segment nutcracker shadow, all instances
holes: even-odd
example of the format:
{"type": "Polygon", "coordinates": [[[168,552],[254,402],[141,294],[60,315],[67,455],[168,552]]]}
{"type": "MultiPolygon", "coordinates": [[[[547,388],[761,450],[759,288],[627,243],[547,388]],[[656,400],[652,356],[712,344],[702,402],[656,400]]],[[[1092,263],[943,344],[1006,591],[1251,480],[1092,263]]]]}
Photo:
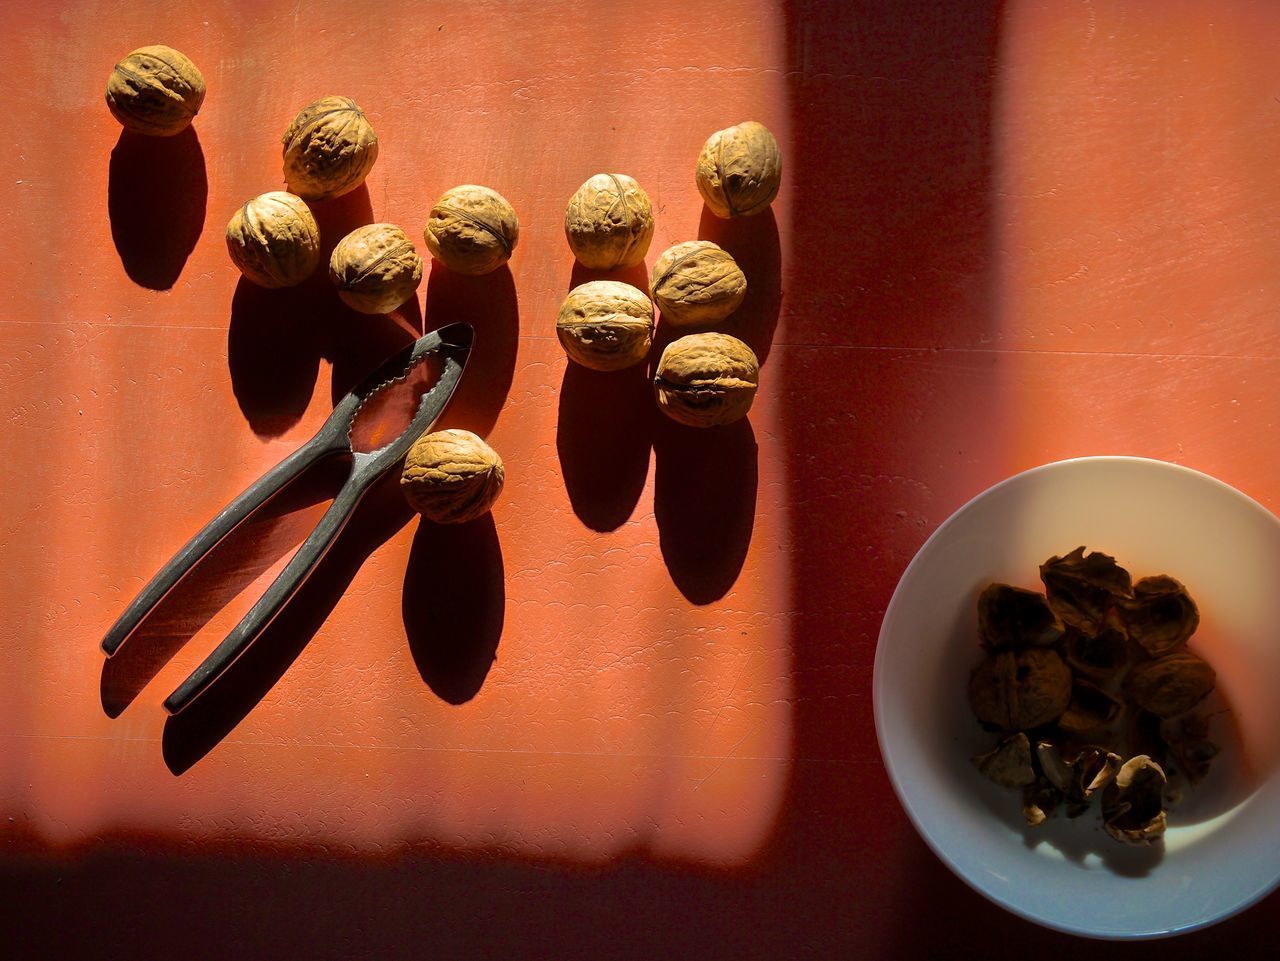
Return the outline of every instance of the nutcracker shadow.
{"type": "Polygon", "coordinates": [[[346,465],[335,460],[321,465],[291,483],[207,554],[162,602],[142,622],[118,653],[105,661],[100,682],[101,702],[106,715],[118,717],[172,657],[234,598],[276,562],[303,541],[342,482],[346,465]]]}
{"type": "Polygon", "coordinates": [[[466,370],[440,423],[444,427],[469,430],[483,437],[492,429],[505,402],[513,380],[519,340],[519,317],[517,296],[511,272],[506,265],[488,274],[474,277],[455,273],[434,259],[430,266],[423,317],[424,330],[428,332],[454,322],[466,322],[474,327],[474,343],[466,370]]]}
{"type": "Polygon", "coordinates": [[[504,625],[505,611],[504,568],[500,540],[491,514],[463,524],[442,525],[420,520],[408,558],[402,596],[402,614],[410,650],[420,675],[432,691],[445,702],[456,705],[469,701],[479,692],[494,661],[504,625]]]}
{"type": "Polygon", "coordinates": [[[409,521],[411,514],[398,489],[398,475],[392,471],[369,491],[327,554],[271,624],[213,686],[182,713],[167,718],[162,735],[162,755],[167,766],[175,776],[183,774],[215,748],[246,717],[290,667],[334,609],[365,560],[409,521]]]}
{"type": "Polygon", "coordinates": [[[559,397],[556,445],[565,486],[575,514],[592,530],[603,532],[615,530],[630,518],[642,494],[648,474],[655,415],[651,386],[643,363],[613,373],[594,371],[570,361],[566,367],[559,397]]]}
{"type": "Polygon", "coordinates": [[[721,220],[704,206],[699,227],[698,238],[714,242],[732,255],[746,277],[747,288],[743,303],[730,317],[712,329],[735,336],[749,345],[763,366],[771,350],[782,302],[780,244],[775,216],[771,208],[752,216],[721,220]]]}
{"type": "Polygon", "coordinates": [[[208,187],[204,156],[194,127],[172,137],[151,137],[123,130],[110,157],[108,187],[108,209],[112,238],[126,274],[138,285],[154,290],[168,290],[174,285],[201,235],[205,221],[208,187]]]}
{"type": "Polygon", "coordinates": [[[719,600],[732,588],[744,564],[753,531],[758,481],[757,444],[748,419],[709,429],[690,428],[660,416],[655,419],[654,447],[655,461],[654,507],[662,555],[675,585],[688,600],[701,606],[719,600]]]}

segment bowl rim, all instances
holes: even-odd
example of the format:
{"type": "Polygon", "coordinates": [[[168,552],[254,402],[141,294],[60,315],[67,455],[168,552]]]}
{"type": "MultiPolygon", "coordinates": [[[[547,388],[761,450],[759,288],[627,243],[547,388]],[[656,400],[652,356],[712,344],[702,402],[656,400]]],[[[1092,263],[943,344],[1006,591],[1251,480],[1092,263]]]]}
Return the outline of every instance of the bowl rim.
{"type": "Polygon", "coordinates": [[[937,840],[925,828],[905,793],[886,744],[886,725],[882,714],[884,702],[881,689],[884,682],[882,659],[885,638],[898,615],[903,586],[934,542],[942,537],[959,518],[983,500],[1028,477],[1068,466],[1086,463],[1134,463],[1184,474],[1200,482],[1207,481],[1216,488],[1237,498],[1267,522],[1280,527],[1280,518],[1256,500],[1233,486],[1205,472],[1164,460],[1134,455],[1085,455],[1049,462],[1017,472],[988,487],[967,500],[950,514],[919,547],[899,578],[881,621],[873,667],[872,697],[877,743],[883,764],[899,803],[919,836],[954,875],[993,904],[1023,919],[1045,928],[1088,939],[1108,941],[1141,941],[1168,938],[1204,929],[1238,915],[1280,887],[1280,864],[1271,881],[1224,911],[1213,916],[1166,928],[1125,932],[1101,932],[1082,926],[1049,920],[1008,902],[982,887],[959,867],[937,840]]]}

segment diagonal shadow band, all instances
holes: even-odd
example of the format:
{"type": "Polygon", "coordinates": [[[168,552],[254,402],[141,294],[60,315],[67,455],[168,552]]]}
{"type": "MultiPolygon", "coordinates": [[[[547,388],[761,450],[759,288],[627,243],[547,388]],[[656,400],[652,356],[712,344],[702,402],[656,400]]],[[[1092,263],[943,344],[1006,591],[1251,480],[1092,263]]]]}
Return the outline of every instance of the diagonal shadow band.
{"type": "Polygon", "coordinates": [[[755,353],[761,365],[765,365],[771,350],[782,304],[781,269],[781,251],[776,220],[772,208],[752,216],[722,220],[704,207],[698,231],[698,238],[714,242],[730,254],[742,270],[747,281],[747,290],[743,302],[735,312],[723,322],[713,327],[717,331],[735,336],[749,345],[755,353]]]}
{"type": "Polygon", "coordinates": [[[302,586],[271,624],[207,692],[181,713],[167,718],[162,735],[162,755],[172,774],[181,775],[210,752],[246,717],[284,674],[331,614],[365,560],[409,521],[411,514],[398,489],[398,475],[392,471],[372,488],[354,512],[350,522],[302,586]]]}
{"type": "Polygon", "coordinates": [[[174,137],[152,137],[123,130],[109,160],[107,206],[112,238],[127,276],[140,286],[157,291],[172,289],[201,235],[205,221],[208,191],[204,154],[194,128],[190,127],[174,137]]]}
{"type": "Polygon", "coordinates": [[[415,535],[406,568],[402,598],[402,613],[411,653],[422,679],[439,698],[456,706],[471,700],[479,692],[494,661],[505,621],[505,579],[501,547],[493,517],[489,514],[460,525],[438,525],[422,519],[415,535]]]}

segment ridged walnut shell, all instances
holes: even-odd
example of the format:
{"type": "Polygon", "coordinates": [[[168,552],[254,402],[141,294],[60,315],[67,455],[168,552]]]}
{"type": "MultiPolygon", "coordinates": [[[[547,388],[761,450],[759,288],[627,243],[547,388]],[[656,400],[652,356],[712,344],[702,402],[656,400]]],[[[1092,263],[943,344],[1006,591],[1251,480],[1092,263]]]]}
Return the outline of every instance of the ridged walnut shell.
{"type": "Polygon", "coordinates": [[[740,306],[745,295],[747,284],[745,276],[729,253],[710,241],[698,240],[678,244],[667,249],[654,264],[651,276],[651,293],[661,312],[664,322],[679,326],[714,323],[725,318],[740,306]]]}
{"type": "Polygon", "coordinates": [[[199,111],[206,94],[206,86],[202,74],[190,59],[175,49],[162,45],[149,45],[133,51],[116,65],[107,83],[106,102],[112,114],[127,129],[136,133],[155,136],[173,136],[186,129],[199,111]]]}
{"type": "Polygon", "coordinates": [[[462,185],[445,192],[432,208],[424,232],[424,239],[431,254],[452,270],[465,275],[481,275],[491,272],[507,262],[518,242],[519,226],[515,210],[504,197],[488,187],[473,185],[462,185]]]}
{"type": "Polygon", "coordinates": [[[749,121],[713,133],[704,146],[697,160],[695,176],[698,188],[709,209],[720,218],[727,218],[757,214],[767,208],[777,196],[781,179],[781,155],[776,139],[764,125],[754,121],[749,121]]]}
{"type": "Polygon", "coordinates": [[[302,282],[314,272],[320,262],[320,234],[318,226],[306,203],[299,197],[284,191],[273,191],[259,196],[247,202],[232,215],[226,231],[226,243],[232,260],[246,278],[263,287],[270,288],[289,287],[302,282]]]}
{"type": "Polygon", "coordinates": [[[751,407],[758,387],[759,365],[756,356],[748,345],[732,336],[716,333],[698,333],[679,338],[666,347],[659,361],[654,382],[658,406],[666,415],[683,424],[694,427],[709,427],[734,422],[745,416],[751,407]]]}
{"type": "Polygon", "coordinates": [[[1139,706],[1161,718],[1169,718],[1189,710],[1206,697],[1216,685],[1216,672],[1207,662],[1188,651],[1183,650],[1140,664],[1131,671],[1125,682],[1126,691],[1139,706]]]}
{"type": "Polygon", "coordinates": [[[654,227],[652,204],[647,194],[634,179],[625,174],[601,174],[590,177],[571,197],[565,212],[565,232],[568,243],[576,259],[587,268],[603,270],[631,267],[643,262],[652,238],[654,227]]]}
{"type": "Polygon", "coordinates": [[[1036,647],[1015,652],[1006,650],[988,657],[971,674],[968,687],[969,703],[976,717],[982,722],[1005,731],[1029,730],[1055,721],[1068,709],[1072,691],[1071,671],[1053,649],[1036,647]]]}
{"type": "Polygon", "coordinates": [[[560,308],[556,326],[558,338],[569,357],[583,366],[600,371],[620,370],[637,364],[647,358],[652,342],[654,315],[652,303],[642,291],[628,284],[615,281],[591,281],[571,290],[560,308]]]}
{"type": "Polygon", "coordinates": [[[462,523],[479,517],[488,511],[500,493],[504,482],[504,468],[500,457],[484,440],[467,430],[449,429],[422,436],[414,443],[406,457],[401,479],[401,489],[408,504],[421,515],[437,523],[462,523]]]}
{"type": "Polygon", "coordinates": [[[302,110],[292,122],[282,137],[284,175],[290,191],[310,201],[327,200],[347,193],[362,185],[378,157],[378,140],[369,122],[357,104],[348,97],[330,96],[314,102],[302,110]]]}
{"type": "Polygon", "coordinates": [[[370,314],[384,314],[397,308],[412,296],[421,282],[423,270],[422,259],[403,230],[392,224],[380,223],[357,228],[341,240],[334,249],[329,263],[329,275],[341,299],[355,310],[370,314]]]}

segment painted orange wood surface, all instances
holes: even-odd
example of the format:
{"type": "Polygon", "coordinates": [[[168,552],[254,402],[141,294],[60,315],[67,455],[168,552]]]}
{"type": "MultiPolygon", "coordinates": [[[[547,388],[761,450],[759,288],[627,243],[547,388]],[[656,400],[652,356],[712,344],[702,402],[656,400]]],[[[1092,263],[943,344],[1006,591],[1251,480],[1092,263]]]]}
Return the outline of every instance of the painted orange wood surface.
{"type": "MultiPolygon", "coordinates": [[[[966,499],[1012,471],[1090,452],[1147,454],[1209,471],[1275,508],[1280,492],[1269,435],[1280,413],[1280,185],[1270,171],[1280,140],[1280,9],[1266,2],[922,2],[376,3],[306,1],[177,5],[149,2],[5,5],[0,35],[15,90],[1,166],[6,309],[0,320],[3,510],[0,544],[0,913],[21,926],[23,958],[74,948],[116,956],[651,957],[947,956],[977,941],[993,956],[1074,956],[1080,944],[1004,915],[954,880],[911,831],[879,766],[869,683],[879,618],[900,572],[931,530],[966,499]],[[223,503],[313,433],[341,392],[414,332],[464,318],[477,325],[477,352],[445,423],[483,432],[507,462],[507,487],[491,518],[452,530],[417,523],[390,486],[371,495],[306,589],[211,698],[167,722],[159,703],[244,612],[313,522],[333,479],[322,475],[221,550],[109,665],[96,645],[150,574],[223,503]],[[552,330],[559,301],[581,279],[562,237],[563,204],[586,176],[606,170],[632,174],[652,195],[658,226],[648,264],[669,244],[704,236],[732,250],[748,274],[749,298],[731,324],[764,358],[761,394],[748,423],[702,435],[659,420],[642,374],[593,375],[568,365],[552,330]],[[509,271],[467,280],[433,264],[416,299],[387,319],[342,309],[321,278],[298,291],[265,293],[238,279],[220,236],[232,210],[250,196],[281,186],[278,137],[298,108],[330,92],[355,97],[377,129],[382,151],[365,189],[317,210],[327,245],[362,222],[395,221],[417,239],[434,198],[459,182],[488,183],[514,203],[523,231],[509,271]],[[179,47],[203,69],[210,92],[191,134],[164,142],[123,135],[101,101],[107,73],[125,51],[155,41],[179,47]],[[704,212],[691,171],[709,132],[751,117],[775,130],[786,158],[784,187],[770,214],[725,225],[704,212]]],[[[1159,949],[1161,956],[1262,950],[1277,906],[1274,896],[1240,919],[1159,949]]]]}

